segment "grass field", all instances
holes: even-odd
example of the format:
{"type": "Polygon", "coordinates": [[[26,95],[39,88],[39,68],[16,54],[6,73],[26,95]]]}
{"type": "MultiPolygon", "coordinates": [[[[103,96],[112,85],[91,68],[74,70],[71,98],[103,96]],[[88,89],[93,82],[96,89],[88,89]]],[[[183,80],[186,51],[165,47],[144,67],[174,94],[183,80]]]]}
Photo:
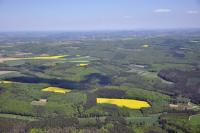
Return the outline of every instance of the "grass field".
{"type": "Polygon", "coordinates": [[[192,125],[200,125],[200,114],[196,115],[190,116],[189,121],[192,125]]]}
{"type": "Polygon", "coordinates": [[[154,114],[156,115],[152,115],[144,117],[143,116],[141,117],[128,117],[125,119],[129,122],[134,123],[138,123],[145,122],[146,125],[152,125],[158,122],[158,121],[160,114],[154,114]]]}
{"type": "Polygon", "coordinates": [[[97,103],[102,104],[113,104],[118,106],[119,107],[126,107],[132,109],[137,109],[146,108],[150,107],[150,104],[148,102],[144,101],[135,100],[127,99],[117,99],[101,98],[97,98],[97,103]]]}
{"type": "Polygon", "coordinates": [[[0,117],[3,118],[7,118],[16,119],[23,120],[32,121],[36,121],[37,119],[30,116],[25,116],[10,114],[0,114],[0,117]]]}

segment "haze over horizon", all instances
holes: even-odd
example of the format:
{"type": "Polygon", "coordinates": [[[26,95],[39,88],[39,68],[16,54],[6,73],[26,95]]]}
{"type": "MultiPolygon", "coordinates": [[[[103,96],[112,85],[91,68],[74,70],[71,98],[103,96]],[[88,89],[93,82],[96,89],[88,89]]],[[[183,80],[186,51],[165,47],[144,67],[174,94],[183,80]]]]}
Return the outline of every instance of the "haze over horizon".
{"type": "Polygon", "coordinates": [[[96,0],[58,0],[16,0],[18,1],[10,0],[0,0],[0,31],[36,31],[59,30],[123,30],[146,29],[170,29],[177,28],[175,29],[192,28],[200,28],[200,0],[169,0],[165,1],[161,0],[96,0]]]}

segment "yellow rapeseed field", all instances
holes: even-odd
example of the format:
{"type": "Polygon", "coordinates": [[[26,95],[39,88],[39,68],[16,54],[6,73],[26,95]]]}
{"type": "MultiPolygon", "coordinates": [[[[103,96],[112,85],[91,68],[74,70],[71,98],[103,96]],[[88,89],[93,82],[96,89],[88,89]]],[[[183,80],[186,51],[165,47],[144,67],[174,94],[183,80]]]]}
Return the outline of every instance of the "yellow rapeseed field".
{"type": "Polygon", "coordinates": [[[91,61],[85,60],[70,60],[67,62],[76,63],[89,63],[91,61]]]}
{"type": "Polygon", "coordinates": [[[28,59],[32,60],[33,58],[33,60],[36,59],[58,59],[66,57],[68,55],[59,55],[57,56],[41,56],[35,57],[21,58],[22,59],[28,59]]]}
{"type": "Polygon", "coordinates": [[[150,47],[148,46],[150,45],[144,45],[141,47],[146,48],[150,47]]]}
{"type": "Polygon", "coordinates": [[[20,58],[6,57],[2,58],[1,56],[0,61],[0,63],[2,63],[6,61],[10,61],[25,60],[48,60],[61,59],[69,55],[59,55],[57,56],[40,56],[32,57],[20,58]]]}
{"type": "Polygon", "coordinates": [[[14,83],[11,81],[0,81],[0,83],[7,84],[14,83]]]}
{"type": "Polygon", "coordinates": [[[85,67],[89,65],[87,64],[82,63],[78,65],[81,67],[85,67]]]}
{"type": "Polygon", "coordinates": [[[150,104],[148,102],[144,101],[137,100],[125,99],[118,99],[102,98],[97,98],[97,103],[102,104],[113,104],[118,106],[119,107],[126,107],[132,109],[138,109],[150,107],[150,104]]]}
{"type": "Polygon", "coordinates": [[[49,92],[62,93],[67,93],[71,91],[71,90],[57,87],[48,87],[41,90],[45,92],[49,92]]]}

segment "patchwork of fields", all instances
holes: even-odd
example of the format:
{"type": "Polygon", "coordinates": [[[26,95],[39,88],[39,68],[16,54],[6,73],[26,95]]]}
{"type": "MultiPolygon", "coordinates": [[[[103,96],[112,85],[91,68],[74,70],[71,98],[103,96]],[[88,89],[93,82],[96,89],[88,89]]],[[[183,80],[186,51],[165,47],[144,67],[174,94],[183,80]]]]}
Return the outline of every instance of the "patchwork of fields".
{"type": "MultiPolygon", "coordinates": [[[[199,88],[200,82],[200,64],[199,57],[200,45],[199,41],[200,34],[196,32],[191,33],[186,38],[186,33],[178,32],[164,32],[163,36],[159,36],[161,31],[153,33],[150,30],[148,34],[138,32],[108,33],[93,33],[93,37],[88,33],[77,34],[74,40],[71,36],[68,41],[68,34],[60,37],[50,37],[39,38],[37,43],[29,45],[29,43],[16,43],[20,40],[11,39],[13,44],[11,47],[4,46],[5,42],[0,37],[0,132],[10,132],[15,127],[24,127],[31,132],[46,133],[49,127],[55,126],[55,131],[69,129],[80,131],[109,133],[110,131],[117,132],[113,129],[120,129],[126,132],[146,133],[151,132],[178,132],[183,133],[187,132],[196,133],[200,132],[199,126],[200,96],[199,88]]],[[[29,42],[34,42],[34,38],[30,38],[29,42]]],[[[8,36],[3,36],[3,38],[11,38],[8,36]]]]}

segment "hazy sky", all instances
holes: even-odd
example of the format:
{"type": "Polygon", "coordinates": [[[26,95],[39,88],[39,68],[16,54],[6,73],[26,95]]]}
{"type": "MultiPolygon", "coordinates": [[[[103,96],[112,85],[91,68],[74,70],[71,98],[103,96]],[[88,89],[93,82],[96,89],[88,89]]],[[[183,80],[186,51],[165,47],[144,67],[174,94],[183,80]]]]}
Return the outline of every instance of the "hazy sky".
{"type": "Polygon", "coordinates": [[[0,0],[0,31],[15,30],[100,30],[135,29],[150,29],[165,28],[163,29],[172,28],[200,28],[200,0],[0,0]]]}

